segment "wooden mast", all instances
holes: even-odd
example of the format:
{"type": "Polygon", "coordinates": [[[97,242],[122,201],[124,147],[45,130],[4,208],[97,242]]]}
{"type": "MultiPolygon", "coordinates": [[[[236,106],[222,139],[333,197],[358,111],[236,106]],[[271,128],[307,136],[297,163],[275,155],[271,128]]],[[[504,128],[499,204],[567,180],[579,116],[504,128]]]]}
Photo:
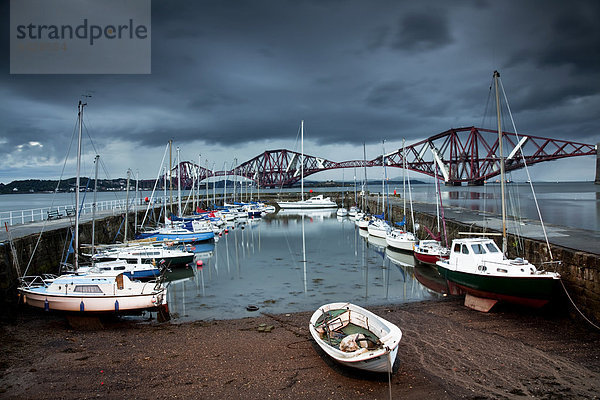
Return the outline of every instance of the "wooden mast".
{"type": "Polygon", "coordinates": [[[502,234],[503,238],[502,243],[502,251],[506,256],[507,248],[506,225],[506,214],[505,191],[505,166],[503,154],[503,145],[501,124],[500,105],[498,82],[500,75],[498,71],[494,71],[493,77],[494,77],[495,90],[496,94],[497,118],[498,130],[499,152],[500,161],[501,183],[501,193],[502,215],[502,234]]]}

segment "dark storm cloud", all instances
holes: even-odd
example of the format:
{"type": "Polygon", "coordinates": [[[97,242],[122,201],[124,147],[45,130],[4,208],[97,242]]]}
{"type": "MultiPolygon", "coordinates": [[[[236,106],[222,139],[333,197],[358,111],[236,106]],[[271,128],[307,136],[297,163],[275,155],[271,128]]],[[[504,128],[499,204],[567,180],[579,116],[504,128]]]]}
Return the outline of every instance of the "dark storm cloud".
{"type": "Polygon", "coordinates": [[[573,67],[575,73],[598,71],[600,64],[600,26],[597,21],[600,16],[600,3],[596,2],[581,4],[576,2],[572,4],[552,21],[553,35],[542,49],[537,58],[538,66],[557,66],[568,65],[573,67]]]}
{"type": "MultiPolygon", "coordinates": [[[[500,69],[514,113],[524,132],[594,143],[600,139],[598,116],[600,85],[598,3],[594,1],[567,3],[560,1],[489,2],[481,1],[333,1],[152,1],[152,75],[8,75],[8,56],[0,59],[0,160],[16,154],[30,155],[33,164],[61,160],[72,134],[77,102],[82,94],[94,91],[87,110],[89,129],[100,148],[118,142],[137,150],[135,154],[119,154],[115,159],[136,161],[146,150],[160,148],[171,138],[185,147],[201,146],[193,152],[205,152],[220,145],[228,155],[241,148],[249,158],[265,150],[272,143],[293,143],[300,119],[304,119],[309,140],[334,153],[337,145],[347,144],[361,147],[363,141],[377,143],[383,139],[416,141],[451,128],[481,124],[493,69],[500,69]]],[[[3,35],[0,44],[2,54],[8,54],[8,1],[0,2],[3,35]]],[[[343,155],[329,157],[341,161],[343,155]]]]}
{"type": "Polygon", "coordinates": [[[447,19],[445,15],[437,13],[439,10],[435,10],[416,12],[409,12],[401,17],[398,30],[396,35],[396,39],[393,43],[393,47],[403,50],[411,50],[424,51],[436,49],[445,46],[452,42],[452,38],[447,19]]]}

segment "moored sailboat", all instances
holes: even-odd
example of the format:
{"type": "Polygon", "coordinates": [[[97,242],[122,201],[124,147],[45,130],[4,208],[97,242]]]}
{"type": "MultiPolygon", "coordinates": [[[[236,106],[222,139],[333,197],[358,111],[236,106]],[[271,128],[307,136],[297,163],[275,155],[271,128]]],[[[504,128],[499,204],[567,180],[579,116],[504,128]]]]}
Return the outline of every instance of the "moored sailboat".
{"type": "Polygon", "coordinates": [[[330,197],[324,197],[323,195],[319,195],[311,197],[307,200],[304,199],[304,157],[303,142],[304,122],[302,119],[301,124],[301,160],[300,158],[301,166],[301,200],[297,201],[278,201],[277,204],[282,209],[318,209],[337,208],[337,204],[330,199],[330,197]]]}
{"type": "MultiPolygon", "coordinates": [[[[37,276],[27,276],[25,270],[25,275],[20,280],[18,291],[25,304],[48,311],[55,311],[109,313],[136,312],[155,309],[159,307],[166,307],[166,288],[159,282],[146,282],[132,281],[120,271],[112,271],[108,273],[75,273],[58,276],[49,275],[37,276]]],[[[79,197],[81,153],[82,141],[82,126],[83,112],[85,104],[80,101],[78,107],[78,124],[79,128],[77,158],[77,168],[75,192],[75,206],[74,260],[73,264],[76,272],[79,266],[79,197]]]]}

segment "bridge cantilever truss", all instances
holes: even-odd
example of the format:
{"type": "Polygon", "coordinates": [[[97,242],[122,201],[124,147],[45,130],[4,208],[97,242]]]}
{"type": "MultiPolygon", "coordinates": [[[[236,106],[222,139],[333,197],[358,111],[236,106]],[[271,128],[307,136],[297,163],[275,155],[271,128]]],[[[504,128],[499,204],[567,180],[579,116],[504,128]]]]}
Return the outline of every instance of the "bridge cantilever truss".
{"type": "MultiPolygon", "coordinates": [[[[304,177],[323,171],[334,169],[382,166],[384,157],[386,166],[403,168],[405,153],[407,169],[442,179],[448,184],[460,185],[464,182],[477,185],[500,174],[499,144],[497,131],[473,127],[451,129],[410,145],[371,160],[356,160],[336,162],[309,155],[304,155],[304,177]]],[[[261,187],[290,187],[301,180],[301,154],[294,151],[280,149],[266,151],[228,171],[211,171],[190,162],[180,162],[182,181],[183,186],[191,187],[192,180],[234,175],[258,182],[261,187]]],[[[503,132],[503,145],[506,171],[512,171],[541,162],[579,156],[595,155],[598,149],[593,145],[541,137],[503,132]]]]}

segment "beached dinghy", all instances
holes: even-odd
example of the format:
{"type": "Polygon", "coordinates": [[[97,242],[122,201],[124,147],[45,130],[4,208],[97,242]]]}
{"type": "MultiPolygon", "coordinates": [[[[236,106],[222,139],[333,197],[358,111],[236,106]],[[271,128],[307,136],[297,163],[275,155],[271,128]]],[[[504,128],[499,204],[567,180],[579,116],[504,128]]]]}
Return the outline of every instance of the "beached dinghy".
{"type": "Polygon", "coordinates": [[[310,332],[314,339],[325,352],[340,364],[364,370],[378,372],[390,372],[397,354],[398,346],[402,336],[401,330],[395,325],[369,311],[351,303],[331,303],[322,306],[314,312],[310,320],[309,327],[310,332]]]}

